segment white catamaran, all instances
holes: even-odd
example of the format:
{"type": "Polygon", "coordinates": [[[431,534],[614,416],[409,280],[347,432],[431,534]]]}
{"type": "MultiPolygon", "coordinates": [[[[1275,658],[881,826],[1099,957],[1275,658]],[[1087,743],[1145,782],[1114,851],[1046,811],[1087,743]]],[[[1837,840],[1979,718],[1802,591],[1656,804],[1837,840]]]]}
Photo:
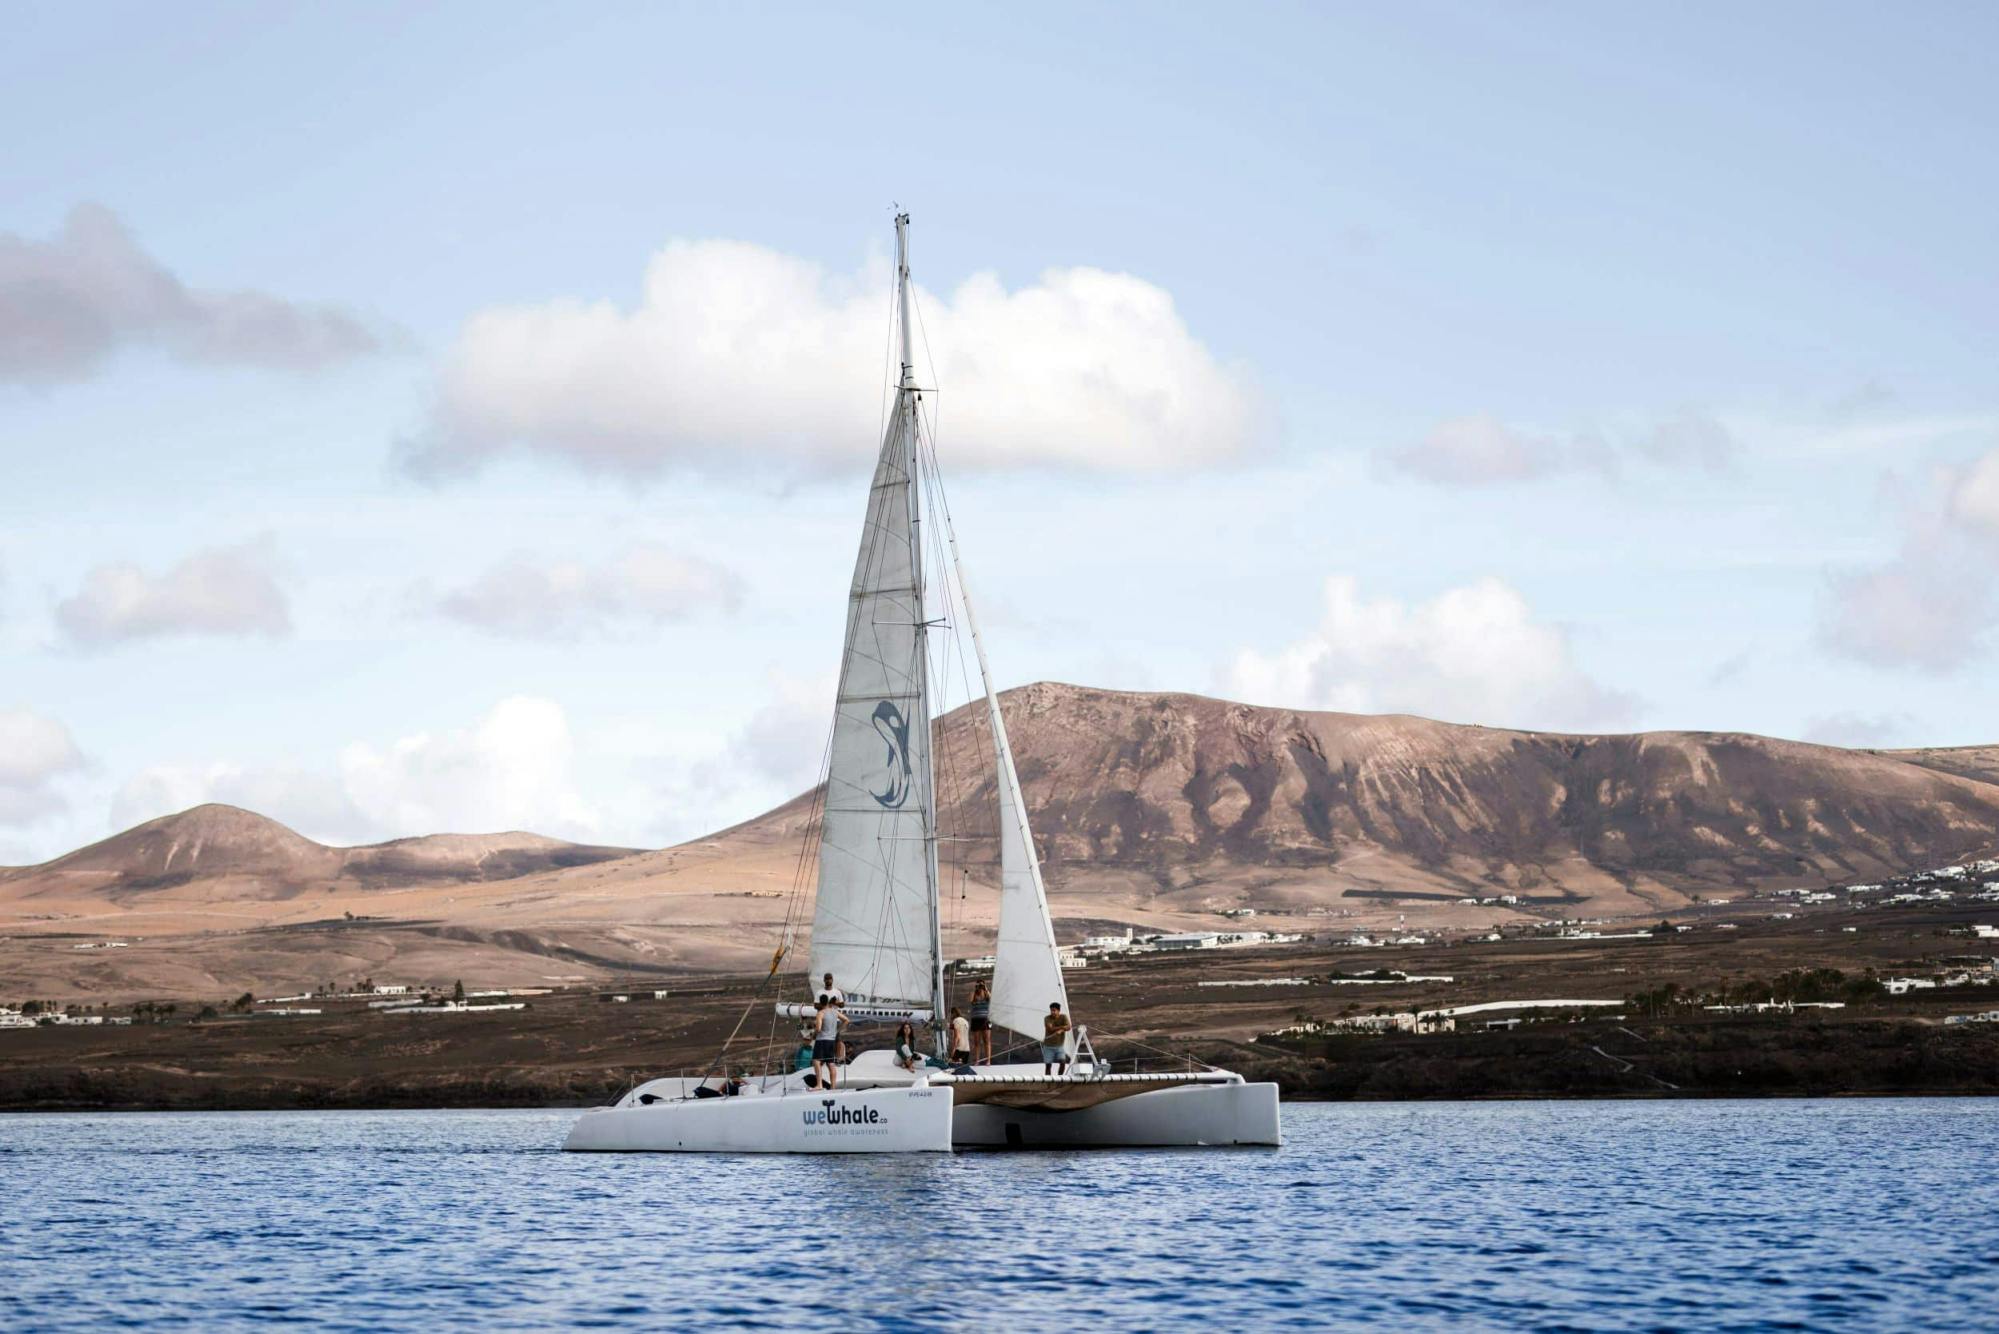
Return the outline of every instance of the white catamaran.
{"type": "MultiPolygon", "coordinates": [[[[1001,889],[990,1011],[991,1023],[1039,1043],[1051,1001],[1070,1012],[1041,873],[998,700],[964,586],[963,566],[942,500],[927,517],[921,510],[927,439],[912,359],[906,213],[896,218],[900,371],[895,401],[873,479],[855,568],[820,819],[809,979],[835,975],[851,1022],[930,1025],[941,1056],[948,1009],[943,963],[936,791],[933,766],[931,631],[943,621],[927,613],[923,524],[942,522],[964,627],[976,652],[996,773],[1001,889]]],[[[927,1060],[908,1070],[886,1049],[861,1052],[826,1089],[803,1072],[771,1073],[739,1082],[687,1077],[654,1079],[578,1119],[564,1147],[592,1151],[822,1152],[948,1151],[957,1146],[1123,1146],[1276,1145],[1280,1137],[1277,1086],[1215,1069],[1119,1073],[1098,1061],[1080,1027],[1064,1040],[1071,1061],[1050,1075],[1041,1064],[950,1065],[927,1060]]],[[[783,1018],[810,1017],[812,1005],[779,1004],[783,1018]]]]}

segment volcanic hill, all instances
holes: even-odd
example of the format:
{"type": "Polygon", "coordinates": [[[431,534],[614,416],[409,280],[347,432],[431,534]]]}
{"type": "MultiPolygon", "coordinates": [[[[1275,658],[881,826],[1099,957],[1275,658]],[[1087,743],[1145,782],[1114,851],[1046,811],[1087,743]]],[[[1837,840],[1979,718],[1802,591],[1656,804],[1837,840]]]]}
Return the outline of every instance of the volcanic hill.
{"type": "MultiPolygon", "coordinates": [[[[1993,748],[1909,752],[1855,751],[1736,733],[1663,732],[1609,736],[1539,733],[1391,717],[1263,708],[1192,695],[1118,692],[1042,682],[1001,696],[1062,939],[1124,923],[1144,929],[1213,929],[1222,909],[1256,908],[1260,924],[1309,931],[1396,924],[1483,927],[1522,916],[1650,917],[1754,890],[1870,879],[1999,850],[1999,782],[1989,781],[1993,748]]],[[[511,984],[761,965],[812,887],[800,850],[816,808],[810,792],[749,821],[661,852],[585,847],[527,834],[429,836],[360,848],[328,848],[252,813],[214,805],[153,821],[40,866],[0,872],[0,973],[122,994],[238,990],[244,977],[272,987],[370,972],[415,981],[471,976],[511,984]],[[60,957],[33,942],[59,933],[145,936],[111,956],[60,957]]],[[[982,953],[993,929],[994,783],[983,708],[960,708],[939,721],[934,744],[946,847],[946,948],[982,953]]]]}
{"type": "Polygon", "coordinates": [[[307,888],[344,882],[361,885],[404,884],[431,881],[462,883],[511,878],[560,867],[588,864],[630,855],[633,849],[586,846],[524,832],[471,835],[441,834],[346,848],[322,845],[265,816],[228,805],[208,804],[146,822],[38,866],[0,870],[0,901],[21,903],[46,895],[69,897],[86,894],[121,903],[189,886],[224,884],[241,897],[283,899],[307,888]]]}

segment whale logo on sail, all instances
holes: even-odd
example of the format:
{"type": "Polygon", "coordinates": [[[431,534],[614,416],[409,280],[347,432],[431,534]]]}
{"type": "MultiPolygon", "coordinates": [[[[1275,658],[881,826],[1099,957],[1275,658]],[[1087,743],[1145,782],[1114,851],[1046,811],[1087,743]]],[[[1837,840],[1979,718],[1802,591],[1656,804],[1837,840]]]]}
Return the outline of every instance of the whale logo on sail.
{"type": "Polygon", "coordinates": [[[883,700],[878,703],[872,714],[873,725],[887,745],[886,764],[889,770],[889,782],[886,790],[869,793],[885,809],[900,809],[907,800],[912,784],[912,773],[908,748],[909,723],[891,701],[883,700]]]}

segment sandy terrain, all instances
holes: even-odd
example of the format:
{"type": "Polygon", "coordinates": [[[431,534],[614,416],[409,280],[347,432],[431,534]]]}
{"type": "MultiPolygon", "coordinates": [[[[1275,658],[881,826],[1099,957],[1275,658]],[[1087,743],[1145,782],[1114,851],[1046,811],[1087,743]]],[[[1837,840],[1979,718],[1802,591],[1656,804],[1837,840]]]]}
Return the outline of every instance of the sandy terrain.
{"type": "MultiPolygon", "coordinates": [[[[1596,737],[1530,733],[1382,717],[1255,708],[1197,696],[1120,693],[1041,683],[1003,697],[1062,940],[1127,925],[1142,930],[1216,929],[1226,908],[1256,908],[1258,928],[1319,933],[1406,927],[1482,929],[1515,920],[1586,916],[1646,920],[1761,889],[1868,879],[1992,852],[1999,844],[1999,786],[1982,780],[1995,747],[1916,752],[1851,751],[1739,734],[1667,733],[1596,737]],[[1461,902],[1504,894],[1510,906],[1461,902]]],[[[352,849],[324,847],[254,813],[211,805],[154,821],[41,866],[0,871],[0,996],[99,997],[284,994],[364,977],[443,985],[463,976],[516,985],[762,968],[791,923],[809,921],[812,868],[799,863],[812,812],[809,794],[738,826],[662,852],[580,847],[530,834],[441,835],[352,849]],[[124,949],[76,949],[116,939],[124,949]]],[[[947,952],[985,953],[994,924],[993,782],[982,715],[960,709],[937,726],[947,952]]]]}

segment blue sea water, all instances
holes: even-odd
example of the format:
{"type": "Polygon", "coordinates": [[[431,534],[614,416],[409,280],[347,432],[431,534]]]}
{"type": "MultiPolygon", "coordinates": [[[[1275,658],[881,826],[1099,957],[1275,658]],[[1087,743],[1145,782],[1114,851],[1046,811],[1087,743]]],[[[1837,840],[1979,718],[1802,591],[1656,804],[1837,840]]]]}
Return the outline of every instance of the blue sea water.
{"type": "Polygon", "coordinates": [[[274,1322],[328,1329],[732,1326],[913,1329],[1376,1327],[1534,1329],[1975,1329],[1999,1326],[1999,1100],[1288,1105],[1282,1150],[789,1158],[566,1155],[555,1151],[575,1113],[551,1111],[0,1116],[0,1330],[132,1327],[219,1330],[274,1322]]]}

